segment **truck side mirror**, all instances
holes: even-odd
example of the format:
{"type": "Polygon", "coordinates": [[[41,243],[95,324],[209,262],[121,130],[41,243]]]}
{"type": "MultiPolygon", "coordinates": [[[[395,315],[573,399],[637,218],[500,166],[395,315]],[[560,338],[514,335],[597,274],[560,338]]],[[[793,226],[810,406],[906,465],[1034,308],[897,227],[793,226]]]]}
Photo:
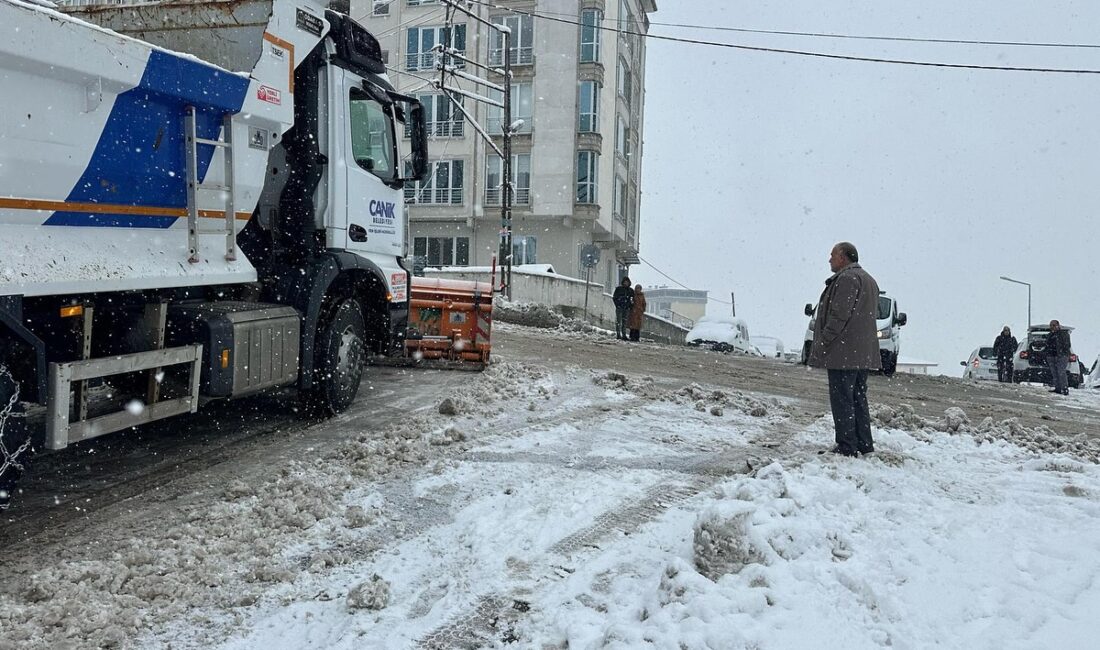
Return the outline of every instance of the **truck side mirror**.
{"type": "Polygon", "coordinates": [[[424,107],[419,101],[414,101],[410,107],[408,115],[410,121],[412,150],[411,152],[413,177],[408,180],[426,181],[430,173],[430,167],[428,159],[428,149],[426,121],[424,107]]]}
{"type": "Polygon", "coordinates": [[[907,321],[907,315],[904,313],[899,313],[895,319],[895,321],[898,326],[902,326],[906,325],[907,321]]]}
{"type": "Polygon", "coordinates": [[[808,303],[805,306],[804,311],[805,315],[811,317],[814,315],[814,306],[808,303]]]}
{"type": "Polygon", "coordinates": [[[966,366],[968,365],[966,361],[961,361],[959,362],[961,366],[966,366]]]}

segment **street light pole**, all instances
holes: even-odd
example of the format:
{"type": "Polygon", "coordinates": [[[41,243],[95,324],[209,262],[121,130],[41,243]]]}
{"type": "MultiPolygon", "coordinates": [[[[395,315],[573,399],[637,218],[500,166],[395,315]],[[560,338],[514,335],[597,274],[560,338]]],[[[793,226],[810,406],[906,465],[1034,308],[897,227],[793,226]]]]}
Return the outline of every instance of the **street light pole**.
{"type": "Polygon", "coordinates": [[[1004,276],[1000,276],[1000,279],[1009,282],[1027,286],[1028,292],[1028,304],[1027,321],[1024,332],[1025,338],[1031,325],[1031,284],[1029,283],[1017,280],[1004,276]]]}

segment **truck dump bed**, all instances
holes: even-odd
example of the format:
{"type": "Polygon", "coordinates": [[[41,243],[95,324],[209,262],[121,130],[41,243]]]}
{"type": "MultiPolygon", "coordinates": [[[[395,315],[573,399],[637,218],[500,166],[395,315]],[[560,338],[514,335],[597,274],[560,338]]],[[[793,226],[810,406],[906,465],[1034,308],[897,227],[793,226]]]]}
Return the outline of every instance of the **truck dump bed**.
{"type": "Polygon", "coordinates": [[[245,282],[256,280],[255,270],[242,254],[229,260],[227,241],[252,215],[264,183],[270,150],[293,122],[293,83],[295,62],[314,48],[327,28],[320,5],[278,0],[175,2],[135,6],[70,8],[67,14],[17,0],[0,0],[0,21],[8,38],[0,42],[0,78],[6,90],[0,94],[0,295],[43,295],[245,282]],[[194,119],[194,165],[187,166],[188,114],[194,119]],[[188,216],[194,207],[198,242],[188,242],[188,216]],[[232,183],[225,182],[225,153],[232,155],[232,183]],[[189,198],[188,183],[191,178],[199,187],[189,198]],[[312,29],[298,29],[295,21],[308,23],[312,29]],[[231,141],[232,147],[201,143],[231,141]]]}

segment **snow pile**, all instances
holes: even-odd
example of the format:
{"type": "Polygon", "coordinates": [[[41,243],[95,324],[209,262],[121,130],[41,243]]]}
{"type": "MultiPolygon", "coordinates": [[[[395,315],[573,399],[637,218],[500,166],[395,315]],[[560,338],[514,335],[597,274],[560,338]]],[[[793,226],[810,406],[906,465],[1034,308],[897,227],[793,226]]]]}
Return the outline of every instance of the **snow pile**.
{"type": "Polygon", "coordinates": [[[391,595],[391,585],[375,573],[370,579],[357,585],[350,590],[346,600],[346,604],[350,610],[360,609],[379,610],[383,609],[388,605],[391,595]]]}
{"type": "Polygon", "coordinates": [[[532,603],[537,615],[517,630],[529,647],[790,648],[893,647],[1082,648],[1095,646],[1095,612],[1100,610],[1100,568],[1094,560],[1100,550],[1100,467],[1049,455],[1036,460],[1031,453],[1004,442],[978,446],[970,435],[943,432],[928,443],[905,431],[876,430],[879,444],[915,460],[897,468],[871,458],[857,460],[816,456],[799,465],[772,463],[751,476],[734,479],[604,551],[563,585],[532,603]]]}
{"type": "Polygon", "coordinates": [[[682,388],[665,394],[665,400],[679,404],[692,403],[698,411],[705,411],[716,406],[720,409],[727,408],[734,408],[747,415],[760,418],[773,414],[786,415],[785,409],[776,398],[759,398],[737,391],[726,391],[715,389],[705,389],[696,382],[682,388]]]}
{"type": "Polygon", "coordinates": [[[896,406],[878,404],[871,407],[872,422],[877,425],[921,434],[919,438],[926,440],[930,437],[944,433],[972,435],[979,443],[987,443],[999,440],[1007,441],[1035,453],[1064,453],[1095,463],[1100,463],[1100,439],[1083,432],[1075,435],[1058,433],[1043,425],[1028,427],[1014,417],[995,422],[992,417],[986,417],[975,425],[961,408],[953,407],[946,409],[943,418],[926,418],[917,414],[911,405],[903,404],[896,406]]]}
{"type": "Polygon", "coordinates": [[[300,570],[281,558],[286,546],[304,530],[338,511],[337,496],[347,488],[345,479],[294,464],[283,469],[262,488],[251,492],[237,483],[227,487],[225,503],[193,508],[184,513],[183,522],[171,525],[161,535],[128,540],[114,548],[92,549],[72,559],[59,558],[58,563],[40,568],[32,575],[8,576],[11,585],[24,584],[22,591],[0,596],[0,624],[4,639],[21,647],[119,647],[144,629],[166,625],[198,606],[231,613],[233,609],[253,603],[264,585],[289,580],[300,570]]]}
{"type": "Polygon", "coordinates": [[[498,298],[494,300],[493,311],[493,317],[495,321],[514,324],[523,326],[550,329],[558,328],[564,320],[563,316],[546,305],[538,303],[527,303],[509,302],[498,298]]]}
{"type": "MultiPolygon", "coordinates": [[[[84,547],[48,566],[8,570],[0,601],[0,649],[7,650],[6,643],[18,648],[123,647],[143,630],[161,629],[199,610],[220,613],[227,630],[241,607],[252,606],[273,586],[292,582],[305,572],[322,571],[348,562],[345,550],[323,550],[300,560],[287,550],[312,536],[340,537],[342,530],[367,527],[386,516],[377,505],[343,504],[344,495],[363,480],[387,476],[403,466],[426,463],[438,453],[432,450],[466,441],[466,433],[444,415],[412,416],[381,432],[368,430],[323,456],[288,464],[263,485],[232,480],[222,491],[224,502],[193,507],[173,518],[159,535],[130,539],[100,548],[84,547]]],[[[465,413],[497,403],[553,394],[557,389],[549,373],[542,368],[512,363],[496,363],[448,399],[465,413]]],[[[371,579],[348,595],[348,607],[374,609],[385,607],[390,595],[386,581],[371,579]]]]}
{"type": "Polygon", "coordinates": [[[556,329],[564,333],[595,334],[607,335],[609,331],[595,326],[580,318],[567,317],[548,305],[537,303],[530,303],[510,302],[498,297],[494,298],[493,315],[494,320],[498,322],[543,329],[556,329]]]}

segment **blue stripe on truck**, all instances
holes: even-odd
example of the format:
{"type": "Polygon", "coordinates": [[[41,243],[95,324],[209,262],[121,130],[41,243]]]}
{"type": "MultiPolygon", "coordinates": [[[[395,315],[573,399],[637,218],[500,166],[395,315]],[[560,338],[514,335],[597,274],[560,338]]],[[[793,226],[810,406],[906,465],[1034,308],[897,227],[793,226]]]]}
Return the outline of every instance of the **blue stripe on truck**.
{"type": "MultiPolygon", "coordinates": [[[[198,137],[208,139],[217,138],[224,114],[240,112],[249,83],[248,79],[197,61],[154,49],[138,86],[118,96],[88,166],[65,201],[89,202],[152,207],[186,208],[186,171],[184,149],[184,108],[190,104],[196,108],[198,137]]],[[[98,227],[169,228],[178,217],[78,212],[54,212],[43,225],[98,227]]],[[[201,144],[198,149],[198,177],[204,179],[214,152],[214,147],[201,144]]]]}

